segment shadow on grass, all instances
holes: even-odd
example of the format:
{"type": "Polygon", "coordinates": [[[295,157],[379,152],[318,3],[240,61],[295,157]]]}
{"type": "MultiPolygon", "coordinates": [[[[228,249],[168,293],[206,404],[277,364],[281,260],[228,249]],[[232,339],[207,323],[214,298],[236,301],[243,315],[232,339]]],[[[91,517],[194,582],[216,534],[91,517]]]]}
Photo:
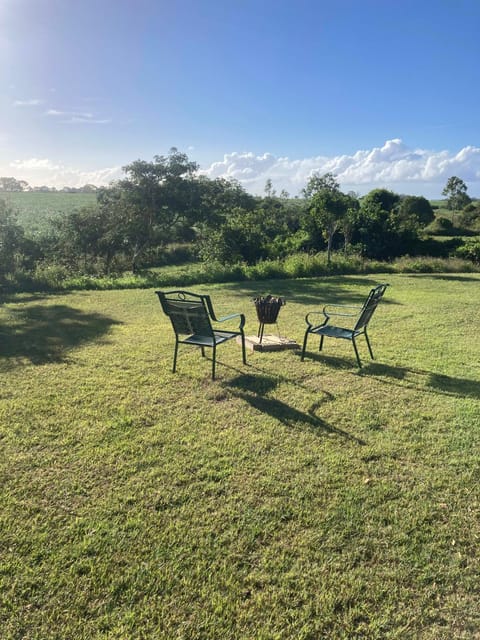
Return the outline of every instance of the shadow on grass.
{"type": "Polygon", "coordinates": [[[364,368],[360,371],[361,375],[367,375],[377,378],[383,382],[393,384],[397,381],[405,382],[407,386],[420,390],[433,391],[443,394],[466,398],[471,398],[480,399],[480,383],[474,380],[462,378],[457,378],[444,375],[429,371],[405,367],[396,367],[372,362],[369,366],[364,368]]]}
{"type": "Polygon", "coordinates": [[[6,304],[13,305],[17,304],[21,305],[29,303],[37,303],[47,299],[51,300],[57,297],[65,297],[70,295],[74,292],[67,290],[63,291],[21,293],[11,292],[0,292],[0,304],[6,304]]]}
{"type": "MultiPolygon", "coordinates": [[[[388,282],[388,278],[380,278],[374,279],[365,277],[319,276],[320,277],[294,280],[284,280],[246,281],[222,285],[223,288],[245,295],[253,297],[269,293],[285,297],[288,305],[290,303],[321,306],[332,303],[361,305],[365,300],[371,288],[383,281],[388,282]],[[362,286],[361,290],[357,292],[345,291],[345,286],[362,286]]],[[[381,304],[399,304],[387,295],[391,292],[387,289],[387,293],[381,304]]]]}
{"type": "Polygon", "coordinates": [[[3,318],[0,323],[0,362],[6,358],[9,362],[26,359],[35,364],[42,364],[50,362],[64,362],[66,351],[83,343],[95,340],[108,332],[111,326],[120,323],[113,319],[98,313],[88,313],[66,305],[38,305],[9,309],[10,323],[7,318],[3,318]]]}
{"type": "Polygon", "coordinates": [[[404,276],[402,277],[414,278],[418,279],[423,278],[443,280],[449,281],[468,282],[475,282],[480,284],[480,279],[478,276],[476,277],[464,275],[446,274],[425,273],[421,274],[412,274],[414,273],[406,274],[404,273],[400,275],[404,276]]]}
{"type": "MultiPolygon", "coordinates": [[[[304,361],[311,361],[320,362],[325,365],[334,369],[338,369],[362,371],[363,369],[359,369],[357,363],[353,347],[351,349],[351,357],[340,355],[335,355],[334,346],[331,350],[329,355],[327,351],[328,347],[328,343],[327,342],[322,351],[318,351],[318,346],[319,338],[315,339],[318,344],[314,345],[314,339],[312,339],[312,350],[306,349],[304,361]],[[316,345],[317,351],[313,351],[316,345]]],[[[365,348],[366,353],[363,353],[362,346],[357,344],[361,360],[364,367],[369,364],[371,360],[366,347],[365,348]]],[[[295,356],[301,358],[301,349],[295,353],[295,356]]],[[[310,343],[306,346],[310,348],[310,343]]]]}
{"type": "Polygon", "coordinates": [[[294,428],[298,425],[306,425],[315,433],[323,432],[330,435],[337,435],[362,445],[366,444],[364,441],[340,429],[335,428],[316,416],[315,412],[322,403],[322,401],[316,403],[306,412],[299,410],[280,400],[266,396],[277,387],[280,379],[268,376],[248,375],[238,376],[226,384],[237,398],[241,399],[257,410],[272,417],[287,426],[294,428]]]}

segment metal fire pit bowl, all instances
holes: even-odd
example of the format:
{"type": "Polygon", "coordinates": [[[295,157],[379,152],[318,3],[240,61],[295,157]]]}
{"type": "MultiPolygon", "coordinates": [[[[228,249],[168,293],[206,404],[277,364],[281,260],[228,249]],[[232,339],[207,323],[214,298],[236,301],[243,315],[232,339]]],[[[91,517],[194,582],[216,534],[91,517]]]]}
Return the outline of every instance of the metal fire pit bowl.
{"type": "Polygon", "coordinates": [[[259,323],[258,335],[260,344],[262,343],[265,324],[276,324],[280,308],[286,304],[286,300],[284,298],[275,296],[269,294],[265,296],[258,296],[253,299],[255,306],[259,323]]]}

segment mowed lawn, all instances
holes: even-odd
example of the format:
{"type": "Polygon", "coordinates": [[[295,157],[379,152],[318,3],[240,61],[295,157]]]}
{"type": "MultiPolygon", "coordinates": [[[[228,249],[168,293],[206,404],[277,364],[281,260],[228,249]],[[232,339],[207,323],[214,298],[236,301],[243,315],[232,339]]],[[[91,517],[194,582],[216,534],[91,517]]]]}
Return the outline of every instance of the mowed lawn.
{"type": "Polygon", "coordinates": [[[370,337],[377,360],[370,362],[363,338],[358,343],[366,367],[358,371],[351,343],[326,339],[322,355],[313,339],[302,364],[299,352],[248,353],[248,366],[242,366],[240,347],[232,341],[218,348],[217,381],[210,380],[210,361],[191,348],[180,347],[177,373],[172,375],[173,334],[152,290],[77,292],[67,295],[19,295],[6,299],[0,308],[0,498],[0,638],[7,639],[159,638],[212,639],[422,638],[480,638],[479,520],[480,438],[480,275],[340,277],[196,287],[191,290],[211,293],[218,314],[241,310],[247,315],[247,335],[258,331],[252,295],[270,293],[287,297],[278,319],[281,333],[302,343],[305,314],[327,302],[358,304],[376,282],[391,284],[371,323],[370,337]]]}

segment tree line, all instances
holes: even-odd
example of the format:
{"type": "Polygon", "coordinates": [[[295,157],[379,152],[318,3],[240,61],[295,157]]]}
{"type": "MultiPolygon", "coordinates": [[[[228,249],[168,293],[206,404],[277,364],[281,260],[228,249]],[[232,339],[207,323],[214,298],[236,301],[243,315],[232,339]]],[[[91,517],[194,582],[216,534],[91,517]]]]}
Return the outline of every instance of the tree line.
{"type": "MultiPolygon", "coordinates": [[[[18,271],[32,271],[40,265],[60,265],[70,273],[107,274],[128,269],[135,273],[140,269],[163,264],[168,248],[175,244],[188,247],[192,259],[229,264],[240,262],[251,264],[263,259],[282,258],[293,253],[326,251],[329,261],[333,251],[339,250],[385,261],[405,254],[418,254],[425,251],[424,228],[436,219],[430,202],[422,196],[403,196],[385,189],[375,189],[361,198],[353,192],[343,193],[334,174],[313,174],[303,190],[301,198],[290,198],[285,191],[277,196],[269,179],[262,197],[248,194],[238,182],[221,179],[210,179],[198,173],[199,166],[174,147],[167,156],[155,156],[152,162],[138,160],[124,167],[124,178],[96,191],[96,205],[76,210],[52,220],[48,231],[32,239],[18,223],[14,212],[0,199],[0,278],[18,271]]],[[[465,182],[453,176],[443,190],[452,208],[473,206],[470,216],[475,222],[480,216],[480,212],[467,196],[465,182]]]]}
{"type": "Polygon", "coordinates": [[[86,184],[80,187],[65,187],[58,189],[54,187],[50,187],[45,185],[31,187],[28,182],[24,180],[19,180],[13,177],[0,177],[0,192],[44,192],[53,193],[57,192],[68,193],[95,193],[98,188],[92,184],[86,184]]]}

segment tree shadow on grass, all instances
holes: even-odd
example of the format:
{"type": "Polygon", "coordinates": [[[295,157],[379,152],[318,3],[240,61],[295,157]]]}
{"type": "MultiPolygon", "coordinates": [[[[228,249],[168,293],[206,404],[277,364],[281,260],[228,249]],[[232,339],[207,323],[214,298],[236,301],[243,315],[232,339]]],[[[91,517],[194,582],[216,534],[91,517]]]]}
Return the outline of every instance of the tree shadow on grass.
{"type": "Polygon", "coordinates": [[[474,282],[480,284],[480,277],[468,276],[467,275],[449,274],[424,273],[422,274],[402,274],[402,276],[406,278],[425,279],[434,279],[450,281],[467,282],[474,282]]]}
{"type": "MultiPolygon", "coordinates": [[[[288,280],[244,281],[222,285],[226,290],[253,297],[268,293],[285,297],[287,302],[298,304],[324,306],[322,305],[335,303],[337,304],[362,305],[371,289],[386,279],[384,278],[356,277],[332,276],[324,277],[320,276],[316,278],[296,279],[288,280]],[[357,292],[345,291],[345,287],[361,285],[362,289],[357,292]]],[[[381,304],[398,304],[386,295],[381,304]]]]}
{"type": "Polygon", "coordinates": [[[34,364],[43,364],[51,362],[64,362],[67,351],[84,343],[96,340],[107,333],[112,325],[120,324],[120,322],[99,313],[87,313],[81,310],[65,305],[38,305],[9,309],[10,322],[4,317],[0,322],[0,361],[7,359],[8,363],[21,363],[27,360],[34,364]]]}
{"type": "Polygon", "coordinates": [[[241,399],[257,410],[272,417],[288,427],[294,428],[305,425],[315,433],[322,432],[329,435],[337,435],[360,444],[365,445],[364,441],[342,430],[332,426],[316,416],[315,412],[324,401],[330,399],[327,393],[324,399],[312,405],[306,413],[282,401],[267,395],[275,389],[279,382],[278,378],[267,376],[255,376],[246,374],[238,376],[226,384],[235,396],[241,399]]]}
{"type": "Polygon", "coordinates": [[[405,367],[391,366],[374,362],[360,371],[360,375],[372,376],[385,383],[390,384],[395,384],[395,381],[402,381],[403,385],[417,390],[421,390],[459,397],[480,399],[480,382],[469,379],[452,377],[425,370],[405,367]]]}

